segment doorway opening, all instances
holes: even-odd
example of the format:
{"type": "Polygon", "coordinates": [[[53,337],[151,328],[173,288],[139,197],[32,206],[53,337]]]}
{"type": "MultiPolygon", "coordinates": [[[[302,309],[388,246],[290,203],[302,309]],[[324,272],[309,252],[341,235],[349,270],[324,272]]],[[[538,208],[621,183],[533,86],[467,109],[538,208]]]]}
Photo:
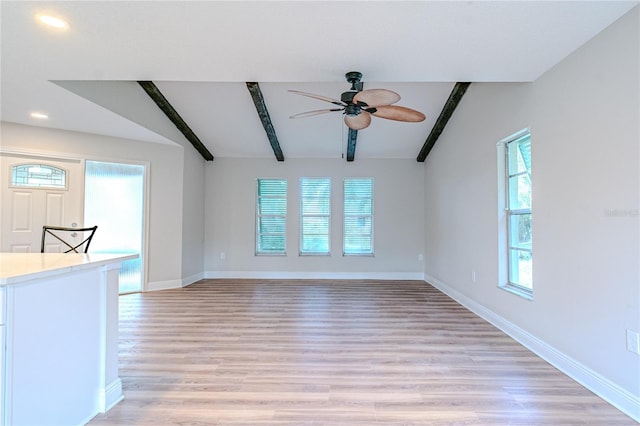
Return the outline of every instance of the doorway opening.
{"type": "Polygon", "coordinates": [[[85,193],[84,224],[98,225],[98,230],[92,242],[90,253],[112,253],[137,254],[138,258],[122,262],[119,277],[119,293],[139,292],[143,290],[145,277],[144,258],[145,202],[145,166],[140,165],[93,161],[86,160],[85,166],[85,193]]]}

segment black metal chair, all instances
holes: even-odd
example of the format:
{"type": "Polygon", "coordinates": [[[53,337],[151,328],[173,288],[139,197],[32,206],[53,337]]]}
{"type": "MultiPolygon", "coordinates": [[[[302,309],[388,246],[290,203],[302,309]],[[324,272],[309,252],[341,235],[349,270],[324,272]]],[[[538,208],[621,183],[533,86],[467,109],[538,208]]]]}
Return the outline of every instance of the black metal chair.
{"type": "Polygon", "coordinates": [[[64,245],[60,251],[64,253],[69,253],[73,252],[78,253],[87,253],[92,239],[98,226],[83,228],[48,226],[44,225],[42,230],[41,253],[45,253],[45,241],[49,235],[64,245]],[[83,233],[81,242],[77,243],[73,240],[79,233],[83,233]]]}

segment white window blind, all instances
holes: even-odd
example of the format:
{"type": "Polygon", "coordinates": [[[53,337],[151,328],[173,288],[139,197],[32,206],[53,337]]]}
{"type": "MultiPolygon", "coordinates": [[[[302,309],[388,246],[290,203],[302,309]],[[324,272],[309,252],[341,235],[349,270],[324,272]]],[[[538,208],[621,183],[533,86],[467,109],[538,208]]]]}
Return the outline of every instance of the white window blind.
{"type": "Polygon", "coordinates": [[[286,254],[286,226],[287,204],[287,181],[284,179],[258,179],[257,184],[256,217],[256,254],[286,254]]]}
{"type": "Polygon", "coordinates": [[[330,244],[330,211],[331,189],[331,182],[329,178],[300,178],[301,204],[300,233],[300,254],[328,255],[330,244]]]}
{"type": "Polygon", "coordinates": [[[373,255],[373,178],[350,178],[344,180],[344,198],[343,251],[344,255],[373,255]]]}

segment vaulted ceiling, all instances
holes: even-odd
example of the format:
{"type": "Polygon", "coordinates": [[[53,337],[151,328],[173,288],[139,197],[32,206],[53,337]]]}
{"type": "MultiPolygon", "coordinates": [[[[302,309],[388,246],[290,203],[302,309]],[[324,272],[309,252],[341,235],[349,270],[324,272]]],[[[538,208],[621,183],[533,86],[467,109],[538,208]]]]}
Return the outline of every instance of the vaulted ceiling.
{"type": "Polygon", "coordinates": [[[635,1],[161,1],[77,1],[31,2],[3,0],[0,4],[1,34],[1,119],[5,121],[161,143],[176,143],[191,147],[184,136],[145,92],[138,81],[152,82],[213,157],[276,157],[247,82],[256,82],[284,158],[341,158],[347,156],[349,132],[339,111],[292,121],[291,114],[332,107],[327,102],[290,93],[290,89],[336,98],[350,87],[344,76],[347,71],[362,71],[364,88],[385,88],[398,92],[402,98],[397,104],[421,111],[427,118],[421,123],[403,123],[374,117],[371,126],[358,132],[356,158],[417,158],[428,139],[457,82],[531,82],[639,3],[635,1]],[[35,17],[43,12],[67,20],[68,28],[61,30],[40,25],[35,17]],[[29,117],[34,110],[49,115],[46,120],[29,117]]]}

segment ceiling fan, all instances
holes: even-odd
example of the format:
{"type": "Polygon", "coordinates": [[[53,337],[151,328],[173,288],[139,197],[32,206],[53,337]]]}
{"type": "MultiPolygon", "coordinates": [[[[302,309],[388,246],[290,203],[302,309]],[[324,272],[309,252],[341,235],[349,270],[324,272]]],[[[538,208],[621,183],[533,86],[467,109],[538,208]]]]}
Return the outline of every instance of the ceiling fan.
{"type": "Polygon", "coordinates": [[[362,73],[355,71],[347,72],[345,76],[351,85],[351,89],[341,94],[342,99],[338,100],[323,96],[289,89],[290,92],[328,102],[341,107],[310,111],[292,115],[291,119],[303,118],[336,111],[343,111],[345,124],[351,129],[356,130],[364,129],[370,125],[372,116],[393,120],[407,122],[420,122],[425,119],[425,115],[418,111],[403,106],[391,105],[402,99],[397,93],[386,89],[371,89],[363,90],[362,73]]]}

